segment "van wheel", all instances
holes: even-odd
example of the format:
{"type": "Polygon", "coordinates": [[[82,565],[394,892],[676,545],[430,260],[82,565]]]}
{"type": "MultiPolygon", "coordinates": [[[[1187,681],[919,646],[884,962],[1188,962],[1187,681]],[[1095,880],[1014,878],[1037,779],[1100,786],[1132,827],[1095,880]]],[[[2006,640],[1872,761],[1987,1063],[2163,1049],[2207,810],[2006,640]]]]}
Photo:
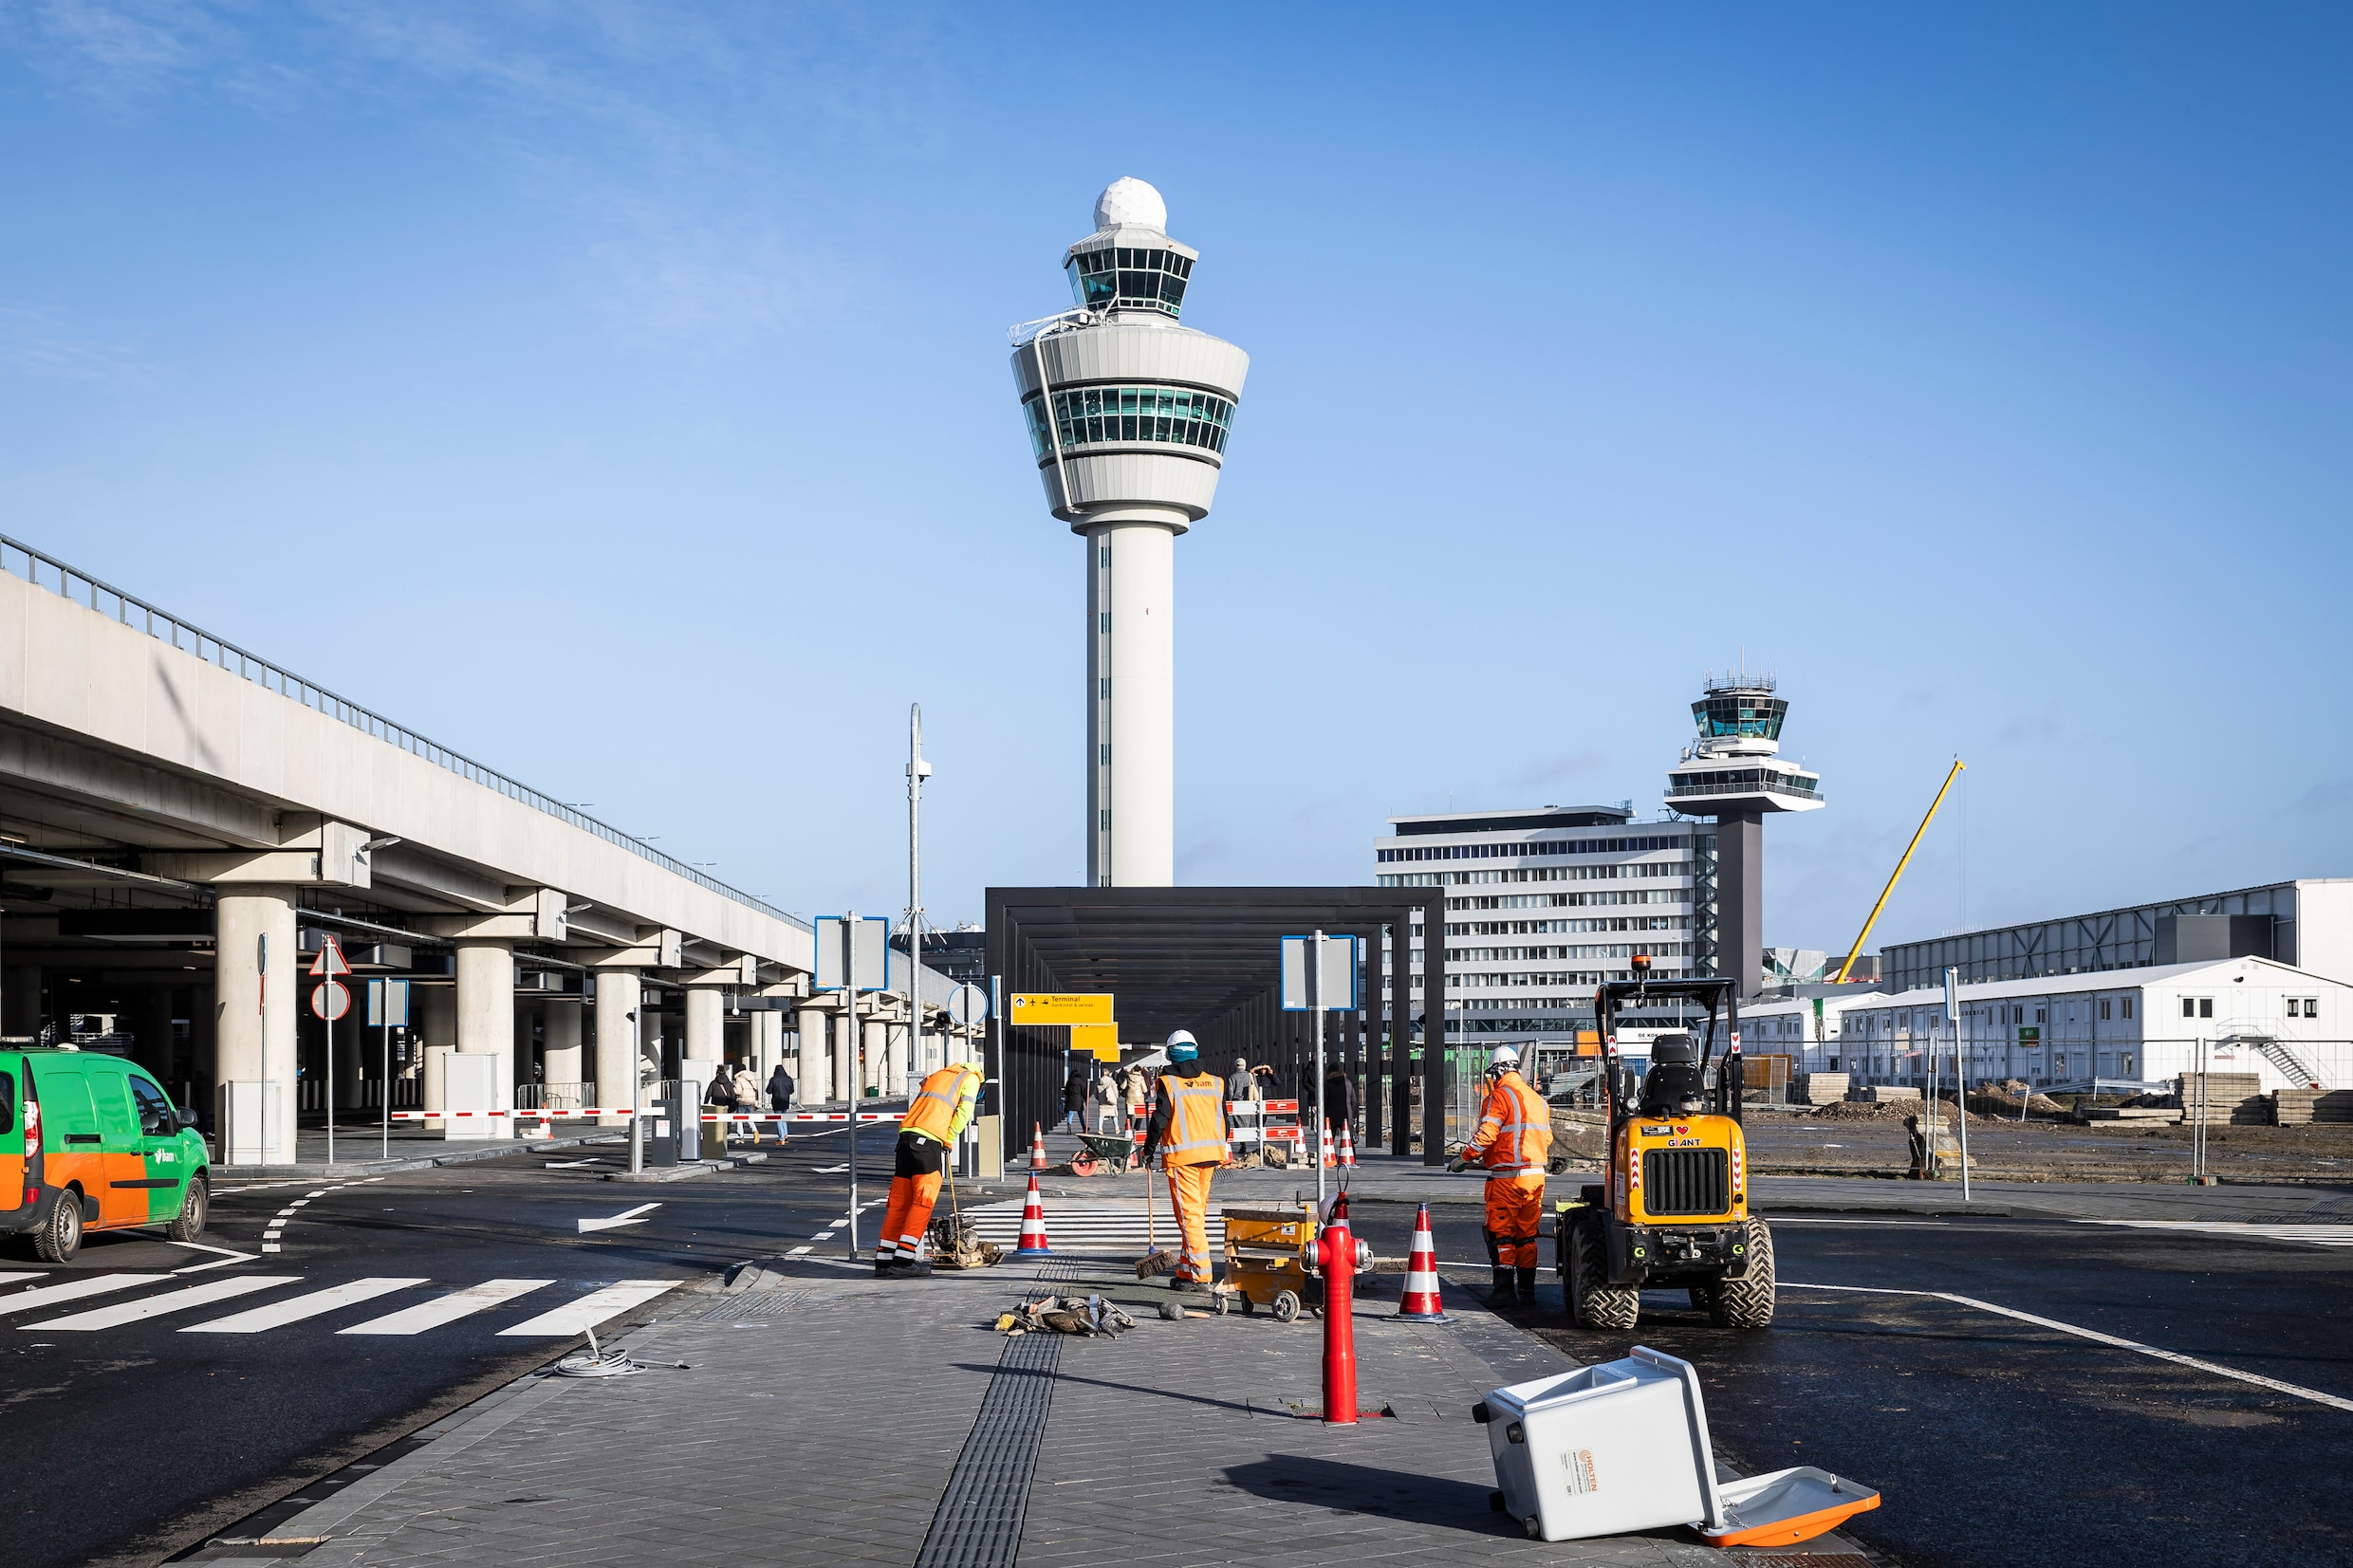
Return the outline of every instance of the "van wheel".
{"type": "Polygon", "coordinates": [[[78,1252],[83,1237],[82,1200],[79,1191],[69,1189],[59,1193],[53,1203],[49,1218],[35,1234],[35,1249],[40,1258],[50,1263],[63,1264],[70,1262],[78,1252]]]}
{"type": "Polygon", "coordinates": [[[205,1177],[199,1174],[191,1177],[187,1185],[181,1213],[166,1227],[166,1234],[171,1240],[178,1242],[193,1242],[204,1232],[209,1216],[209,1186],[205,1177]]]}
{"type": "Polygon", "coordinates": [[[1572,1277],[1572,1317],[1579,1326],[1588,1329],[1630,1329],[1637,1325],[1640,1310],[1640,1287],[1612,1285],[1606,1282],[1605,1245],[1598,1224],[1588,1224],[1576,1227],[1572,1277]]]}
{"type": "Polygon", "coordinates": [[[1752,1330],[1768,1327],[1774,1317],[1776,1286],[1775,1258],[1769,1230],[1765,1220],[1753,1217],[1747,1220],[1745,1240],[1750,1265],[1742,1278],[1721,1280],[1713,1288],[1714,1301],[1711,1318],[1715,1326],[1752,1330]]]}

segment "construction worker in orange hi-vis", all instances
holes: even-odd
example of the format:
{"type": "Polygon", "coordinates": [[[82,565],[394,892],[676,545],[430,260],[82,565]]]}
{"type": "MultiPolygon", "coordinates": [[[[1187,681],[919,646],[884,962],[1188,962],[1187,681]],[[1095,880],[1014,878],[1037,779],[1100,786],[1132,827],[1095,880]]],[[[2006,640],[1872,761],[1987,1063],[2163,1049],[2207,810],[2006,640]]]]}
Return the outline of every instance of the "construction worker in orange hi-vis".
{"type": "Polygon", "coordinates": [[[1200,1063],[1197,1043],[1189,1031],[1179,1029],[1167,1038],[1168,1065],[1159,1076],[1145,1133],[1144,1160],[1148,1170],[1155,1151],[1161,1152],[1171,1201],[1181,1238],[1181,1248],[1170,1289],[1180,1293],[1208,1294],[1214,1277],[1206,1231],[1212,1173],[1229,1159],[1224,1079],[1200,1063]]]}
{"type": "Polygon", "coordinates": [[[897,1145],[894,1175],[876,1249],[876,1275],[904,1277],[930,1275],[931,1267],[920,1253],[942,1180],[947,1154],[974,1114],[983,1070],[973,1062],[953,1062],[926,1077],[904,1117],[897,1145]]]}
{"type": "Polygon", "coordinates": [[[1477,1129],[1447,1169],[1458,1173],[1476,1163],[1486,1170],[1484,1235],[1492,1269],[1491,1305],[1535,1302],[1543,1195],[1552,1134],[1548,1105],[1520,1075],[1516,1049],[1508,1045],[1496,1049],[1485,1072],[1489,1083],[1477,1129]]]}

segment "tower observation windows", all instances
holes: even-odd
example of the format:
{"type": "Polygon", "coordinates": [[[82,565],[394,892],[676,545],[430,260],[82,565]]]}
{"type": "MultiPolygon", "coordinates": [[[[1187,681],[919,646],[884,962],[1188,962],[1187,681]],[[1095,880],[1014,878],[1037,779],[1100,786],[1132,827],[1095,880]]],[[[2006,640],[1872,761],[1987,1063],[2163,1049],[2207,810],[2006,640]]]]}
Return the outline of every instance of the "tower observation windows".
{"type": "Polygon", "coordinates": [[[1105,246],[1100,249],[1072,252],[1066,263],[1077,304],[1088,308],[1158,310],[1173,317],[1179,316],[1193,260],[1170,249],[1105,246]]]}
{"type": "MultiPolygon", "coordinates": [[[[1183,445],[1223,453],[1233,408],[1231,401],[1198,390],[1165,387],[1085,387],[1053,395],[1054,416],[1064,452],[1079,452],[1089,446],[1143,443],[1183,445]]],[[[1043,461],[1048,454],[1040,400],[1032,398],[1024,403],[1036,459],[1043,461]]]]}
{"type": "Polygon", "coordinates": [[[1699,733],[1705,737],[1744,736],[1778,740],[1787,712],[1788,702],[1761,692],[1743,691],[1714,692],[1691,707],[1699,733]]]}

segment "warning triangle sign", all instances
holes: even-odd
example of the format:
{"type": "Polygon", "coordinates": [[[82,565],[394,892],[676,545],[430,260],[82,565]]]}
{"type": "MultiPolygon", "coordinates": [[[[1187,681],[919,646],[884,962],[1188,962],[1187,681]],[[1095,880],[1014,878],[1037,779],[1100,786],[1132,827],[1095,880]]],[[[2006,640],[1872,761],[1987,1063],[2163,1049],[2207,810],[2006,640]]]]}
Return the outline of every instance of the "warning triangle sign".
{"type": "Polygon", "coordinates": [[[323,939],[323,945],[308,972],[311,977],[337,977],[353,973],[352,968],[344,957],[335,937],[328,935],[323,939]]]}

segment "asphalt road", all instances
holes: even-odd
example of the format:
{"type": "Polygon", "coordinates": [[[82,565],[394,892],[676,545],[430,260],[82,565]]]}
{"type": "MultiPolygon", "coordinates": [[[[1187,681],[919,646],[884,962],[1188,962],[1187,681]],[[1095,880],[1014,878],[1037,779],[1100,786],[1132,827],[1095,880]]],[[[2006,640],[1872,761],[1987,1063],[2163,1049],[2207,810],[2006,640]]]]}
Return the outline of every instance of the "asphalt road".
{"type": "MultiPolygon", "coordinates": [[[[1756,1334],[1714,1329],[1676,1292],[1645,1293],[1642,1322],[1633,1333],[1591,1334],[1566,1326],[1547,1240],[1538,1309],[1510,1315],[1583,1362],[1619,1357],[1639,1342],[1685,1358],[1701,1368],[1717,1450],[1746,1472],[1810,1463],[1881,1489],[1882,1507],[1859,1518],[1850,1532],[1909,1568],[2140,1562],[2192,1568],[2266,1560],[2290,1564],[2353,1563],[2353,1412],[1949,1301],[1861,1290],[1947,1292],[2353,1401],[2353,1342],[2345,1329],[2353,1248],[2036,1220],[1791,1216],[1774,1226],[1781,1293],[1775,1325],[1756,1334]]],[[[1452,1204],[1432,1209],[1440,1260],[1483,1259],[1475,1208],[1452,1204]]],[[[1369,1204],[1357,1209],[1357,1228],[1384,1255],[1402,1254],[1413,1210],[1369,1204]]]]}
{"type": "MultiPolygon", "coordinates": [[[[846,1234],[815,1241],[846,1214],[846,1174],[843,1135],[803,1138],[763,1165],[686,1182],[640,1185],[598,1179],[626,1157],[600,1148],[551,1151],[348,1185],[314,1180],[217,1189],[206,1252],[174,1245],[146,1233],[92,1235],[72,1266],[41,1264],[27,1246],[0,1261],[0,1410],[10,1459],[0,1470],[0,1556],[16,1568],[155,1559],[219,1532],[278,1496],[582,1343],[577,1335],[520,1338],[500,1333],[621,1282],[700,1282],[736,1260],[793,1245],[845,1249],[846,1234]],[[367,1301],[249,1333],[183,1331],[320,1289],[369,1280],[413,1281],[367,1301]],[[339,1331],[491,1281],[547,1281],[471,1315],[408,1334],[346,1335],[339,1331]],[[142,1320],[89,1328],[44,1327],[82,1313],[263,1276],[291,1282],[142,1320]],[[103,1276],[193,1270],[160,1282],[140,1282],[52,1305],[15,1303],[15,1297],[103,1276]],[[608,1216],[655,1203],[637,1224],[583,1235],[579,1219],[608,1216]],[[265,1231],[281,1217],[277,1253],[262,1252],[265,1231]]],[[[889,1180],[888,1139],[862,1134],[862,1203],[880,1202],[889,1180]]],[[[675,1290],[607,1319],[615,1324],[659,1316],[675,1290]]],[[[869,1247],[879,1210],[868,1210],[861,1236],[869,1247]]]]}

